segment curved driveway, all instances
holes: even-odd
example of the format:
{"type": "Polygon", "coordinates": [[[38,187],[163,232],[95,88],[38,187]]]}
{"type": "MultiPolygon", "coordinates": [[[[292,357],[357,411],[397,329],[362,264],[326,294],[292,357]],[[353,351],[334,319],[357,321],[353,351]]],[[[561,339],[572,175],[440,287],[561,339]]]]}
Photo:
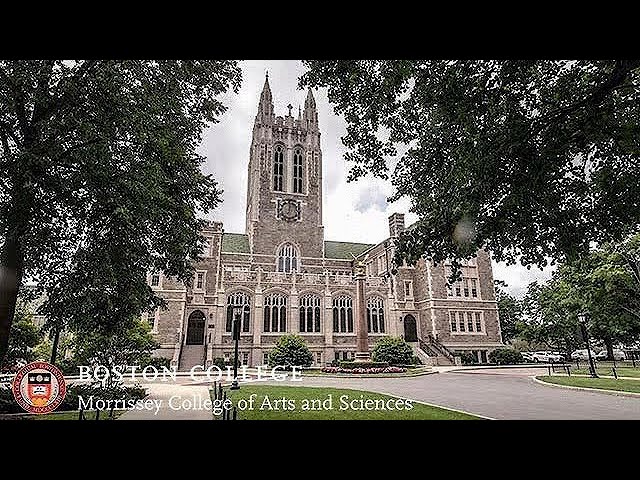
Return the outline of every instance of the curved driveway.
{"type": "Polygon", "coordinates": [[[405,378],[358,378],[350,379],[336,378],[304,377],[299,386],[328,386],[368,390],[408,398],[498,419],[640,419],[640,397],[636,398],[600,393],[552,387],[538,384],[523,372],[509,373],[495,370],[491,371],[468,373],[454,372],[434,374],[405,378]]]}

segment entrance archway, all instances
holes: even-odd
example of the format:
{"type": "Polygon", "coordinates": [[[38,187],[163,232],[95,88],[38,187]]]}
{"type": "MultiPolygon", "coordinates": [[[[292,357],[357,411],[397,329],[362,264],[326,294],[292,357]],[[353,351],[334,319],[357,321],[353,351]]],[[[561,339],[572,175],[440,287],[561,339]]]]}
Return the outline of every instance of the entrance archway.
{"type": "Polygon", "coordinates": [[[410,342],[418,342],[417,331],[416,320],[410,313],[404,317],[404,337],[405,341],[410,342]]]}
{"type": "Polygon", "coordinates": [[[205,316],[201,311],[197,310],[192,312],[188,320],[187,334],[186,345],[204,345],[205,316]]]}

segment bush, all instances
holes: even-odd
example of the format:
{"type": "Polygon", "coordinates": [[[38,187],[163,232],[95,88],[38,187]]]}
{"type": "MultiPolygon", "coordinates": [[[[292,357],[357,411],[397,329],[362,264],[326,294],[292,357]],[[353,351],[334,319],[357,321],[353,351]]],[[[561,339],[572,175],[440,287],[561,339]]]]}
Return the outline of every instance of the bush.
{"type": "Polygon", "coordinates": [[[471,365],[476,364],[478,363],[477,358],[477,356],[470,352],[460,352],[459,355],[461,359],[462,364],[465,365],[471,365]]]}
{"type": "Polygon", "coordinates": [[[152,357],[140,367],[144,368],[144,367],[148,366],[152,366],[160,371],[164,368],[170,369],[171,360],[167,358],[163,357],[152,357]]]}
{"type": "Polygon", "coordinates": [[[294,366],[309,367],[313,362],[313,355],[307,346],[305,341],[301,336],[293,334],[289,334],[280,337],[275,347],[269,352],[268,359],[270,367],[278,366],[283,366],[287,368],[294,366]]]}
{"type": "Polygon", "coordinates": [[[225,370],[226,365],[225,362],[224,358],[219,357],[215,357],[212,361],[213,365],[214,365],[221,369],[221,370],[225,370]]]}
{"type": "Polygon", "coordinates": [[[414,355],[413,349],[400,337],[385,336],[378,341],[373,348],[372,359],[376,362],[386,362],[391,365],[401,365],[412,364],[414,355]]]}
{"type": "Polygon", "coordinates": [[[418,356],[414,356],[413,359],[413,365],[422,365],[423,363],[419,357],[418,356]]]}
{"type": "Polygon", "coordinates": [[[343,369],[366,368],[384,368],[390,365],[386,362],[362,362],[344,361],[339,362],[339,367],[343,369]]]}
{"type": "Polygon", "coordinates": [[[393,366],[388,366],[386,367],[350,368],[334,367],[326,367],[322,368],[322,372],[327,373],[337,373],[360,374],[368,374],[391,373],[403,373],[407,369],[393,366]]]}
{"type": "Polygon", "coordinates": [[[488,357],[490,362],[500,365],[517,364],[523,362],[523,358],[520,352],[514,349],[508,348],[503,349],[497,349],[490,352],[488,357]]]}

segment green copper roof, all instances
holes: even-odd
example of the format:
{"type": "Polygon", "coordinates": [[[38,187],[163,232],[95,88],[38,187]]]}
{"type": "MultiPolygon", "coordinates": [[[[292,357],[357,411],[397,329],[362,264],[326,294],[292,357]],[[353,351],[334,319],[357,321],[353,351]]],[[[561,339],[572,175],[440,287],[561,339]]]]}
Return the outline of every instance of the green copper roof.
{"type": "Polygon", "coordinates": [[[347,242],[325,241],[325,258],[344,259],[352,260],[351,252],[355,256],[357,256],[375,245],[370,244],[354,243],[347,242]]]}
{"type": "Polygon", "coordinates": [[[248,237],[246,234],[224,233],[222,241],[222,252],[231,253],[250,253],[248,237]]]}

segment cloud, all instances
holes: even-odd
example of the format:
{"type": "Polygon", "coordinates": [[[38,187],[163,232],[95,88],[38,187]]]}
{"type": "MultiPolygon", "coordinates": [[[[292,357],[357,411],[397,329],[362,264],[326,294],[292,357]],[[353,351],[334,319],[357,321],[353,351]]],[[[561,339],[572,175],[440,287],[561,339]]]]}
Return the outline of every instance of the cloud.
{"type": "Polygon", "coordinates": [[[382,212],[386,211],[388,205],[387,200],[387,195],[384,194],[379,187],[371,186],[361,191],[355,203],[354,208],[357,211],[363,213],[371,209],[378,210],[382,212]]]}

